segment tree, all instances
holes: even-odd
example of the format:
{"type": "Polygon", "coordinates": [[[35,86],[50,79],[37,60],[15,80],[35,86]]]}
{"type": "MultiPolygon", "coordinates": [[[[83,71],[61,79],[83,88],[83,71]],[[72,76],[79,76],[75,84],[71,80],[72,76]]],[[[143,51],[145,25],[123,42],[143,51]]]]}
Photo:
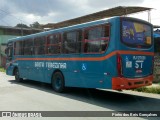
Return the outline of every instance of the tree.
{"type": "Polygon", "coordinates": [[[37,28],[41,29],[41,26],[37,21],[32,24],[30,24],[30,27],[33,28],[37,28]]]}
{"type": "Polygon", "coordinates": [[[26,28],[30,28],[25,24],[20,23],[15,26],[15,27],[26,28]]]}

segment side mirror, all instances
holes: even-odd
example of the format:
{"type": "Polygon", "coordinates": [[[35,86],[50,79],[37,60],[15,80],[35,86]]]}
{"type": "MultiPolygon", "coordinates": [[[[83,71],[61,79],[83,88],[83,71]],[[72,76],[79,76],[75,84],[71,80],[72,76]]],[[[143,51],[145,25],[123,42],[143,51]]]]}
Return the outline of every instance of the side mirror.
{"type": "Polygon", "coordinates": [[[9,57],[10,62],[12,59],[12,57],[9,57]]]}
{"type": "Polygon", "coordinates": [[[5,53],[7,56],[8,52],[8,48],[5,49],[5,53]]]}

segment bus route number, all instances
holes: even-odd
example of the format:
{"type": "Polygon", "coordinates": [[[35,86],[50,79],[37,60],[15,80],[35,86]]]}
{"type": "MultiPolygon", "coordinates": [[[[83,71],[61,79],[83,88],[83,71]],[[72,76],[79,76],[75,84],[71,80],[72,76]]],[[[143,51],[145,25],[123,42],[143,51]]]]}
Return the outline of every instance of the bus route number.
{"type": "Polygon", "coordinates": [[[135,68],[138,69],[140,68],[141,70],[143,67],[143,62],[145,61],[136,61],[135,64],[135,68]]]}

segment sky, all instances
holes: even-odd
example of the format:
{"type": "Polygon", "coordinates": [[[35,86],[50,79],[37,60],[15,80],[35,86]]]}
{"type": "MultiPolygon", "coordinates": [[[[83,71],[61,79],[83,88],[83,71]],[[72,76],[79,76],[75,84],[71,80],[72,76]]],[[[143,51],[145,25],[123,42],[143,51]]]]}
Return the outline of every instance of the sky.
{"type": "MultiPolygon", "coordinates": [[[[151,23],[155,25],[160,25],[160,0],[0,0],[0,26],[16,26],[16,24],[21,23],[29,25],[36,21],[37,21],[41,24],[54,23],[59,22],[78,17],[96,12],[119,6],[137,6],[153,8],[151,12],[151,23]]],[[[148,19],[148,12],[144,12],[136,14],[130,15],[128,16],[133,17],[134,17],[142,19],[147,21],[148,19]]]]}

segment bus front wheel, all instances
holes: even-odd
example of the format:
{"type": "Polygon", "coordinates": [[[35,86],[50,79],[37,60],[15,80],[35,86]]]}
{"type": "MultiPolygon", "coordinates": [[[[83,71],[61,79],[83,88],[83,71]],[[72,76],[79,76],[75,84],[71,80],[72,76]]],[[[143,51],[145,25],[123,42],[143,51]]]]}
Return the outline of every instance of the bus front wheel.
{"type": "Polygon", "coordinates": [[[56,72],[53,74],[52,81],[52,88],[57,92],[64,92],[65,87],[64,78],[61,72],[56,72]]]}
{"type": "Polygon", "coordinates": [[[19,71],[18,69],[15,69],[14,73],[15,77],[15,80],[19,82],[23,80],[24,79],[20,78],[19,71]]]}

